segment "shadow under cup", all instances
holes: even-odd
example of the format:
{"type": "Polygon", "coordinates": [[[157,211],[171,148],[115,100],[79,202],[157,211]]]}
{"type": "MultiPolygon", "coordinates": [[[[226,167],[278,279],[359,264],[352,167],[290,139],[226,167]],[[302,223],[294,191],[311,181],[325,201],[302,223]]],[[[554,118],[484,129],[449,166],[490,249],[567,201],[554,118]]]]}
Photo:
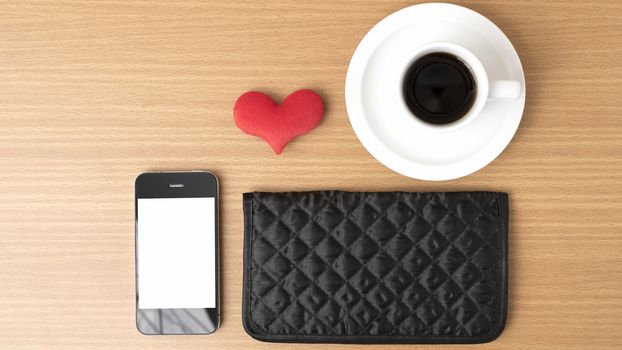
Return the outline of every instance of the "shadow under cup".
{"type": "Polygon", "coordinates": [[[414,116],[427,123],[435,125],[445,125],[453,123],[466,116],[473,106],[477,95],[477,85],[470,68],[459,58],[452,54],[444,52],[433,52],[424,55],[415,60],[406,71],[403,82],[403,95],[407,106],[414,116]]]}

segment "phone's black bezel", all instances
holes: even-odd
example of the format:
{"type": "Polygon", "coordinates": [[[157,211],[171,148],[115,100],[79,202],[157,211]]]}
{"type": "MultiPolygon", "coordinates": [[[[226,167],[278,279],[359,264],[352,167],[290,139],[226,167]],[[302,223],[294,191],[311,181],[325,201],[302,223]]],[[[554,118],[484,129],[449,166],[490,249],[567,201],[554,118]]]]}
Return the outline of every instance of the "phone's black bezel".
{"type": "MultiPolygon", "coordinates": [[[[135,228],[135,281],[136,303],[136,319],[137,329],[144,334],[212,334],[220,325],[220,304],[219,249],[219,189],[217,177],[213,173],[205,171],[194,171],[192,172],[163,172],[143,173],[136,178],[135,185],[135,223],[138,223],[138,198],[184,198],[215,197],[215,234],[216,302],[216,308],[207,308],[203,309],[214,323],[206,326],[207,331],[185,333],[146,332],[140,328],[139,323],[140,314],[138,307],[138,274],[137,247],[136,240],[138,233],[135,228]]],[[[196,312],[198,309],[151,309],[160,311],[169,310],[187,310],[196,312]]]]}

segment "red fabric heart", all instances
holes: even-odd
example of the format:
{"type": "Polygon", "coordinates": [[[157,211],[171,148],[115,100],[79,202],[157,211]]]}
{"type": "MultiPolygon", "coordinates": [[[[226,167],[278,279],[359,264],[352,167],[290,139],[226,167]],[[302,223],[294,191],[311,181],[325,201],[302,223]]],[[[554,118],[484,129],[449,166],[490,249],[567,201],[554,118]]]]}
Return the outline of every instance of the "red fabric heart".
{"type": "Polygon", "coordinates": [[[318,94],[310,90],[302,89],[291,94],[279,105],[268,95],[254,91],[245,93],[238,98],[233,109],[233,114],[236,125],[243,131],[248,134],[261,137],[272,147],[276,154],[280,154],[287,143],[296,137],[307,133],[318,125],[324,115],[324,103],[318,94]]]}

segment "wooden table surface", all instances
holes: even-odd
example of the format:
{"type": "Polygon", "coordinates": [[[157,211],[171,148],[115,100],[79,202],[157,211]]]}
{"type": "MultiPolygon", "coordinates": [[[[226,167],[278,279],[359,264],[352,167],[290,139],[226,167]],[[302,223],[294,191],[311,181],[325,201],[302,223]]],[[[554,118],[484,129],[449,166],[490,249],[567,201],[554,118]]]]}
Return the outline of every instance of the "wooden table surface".
{"type": "MultiPolygon", "coordinates": [[[[243,224],[241,193],[256,190],[306,190],[317,189],[437,191],[460,190],[489,190],[510,192],[510,310],[506,329],[497,341],[479,347],[489,349],[622,349],[622,49],[622,2],[611,0],[594,2],[553,0],[469,1],[468,6],[493,20],[511,39],[523,62],[527,84],[527,102],[521,126],[509,147],[490,165],[469,177],[447,182],[422,182],[396,174],[372,158],[359,143],[348,121],[344,103],[344,81],[349,59],[362,36],[379,20],[413,1],[252,1],[118,0],[49,2],[16,0],[0,2],[0,305],[0,349],[361,349],[365,346],[268,344],[255,341],[244,332],[241,322],[243,224]],[[164,169],[210,169],[220,177],[222,218],[222,327],[212,336],[142,336],[135,329],[134,248],[134,179],[140,172],[164,169]],[[232,122],[231,108],[238,95],[250,89],[263,90],[280,99],[302,86],[318,90],[328,103],[325,119],[317,129],[291,143],[279,157],[262,141],[244,134],[232,122]]],[[[429,346],[438,349],[473,346],[429,346]]]]}

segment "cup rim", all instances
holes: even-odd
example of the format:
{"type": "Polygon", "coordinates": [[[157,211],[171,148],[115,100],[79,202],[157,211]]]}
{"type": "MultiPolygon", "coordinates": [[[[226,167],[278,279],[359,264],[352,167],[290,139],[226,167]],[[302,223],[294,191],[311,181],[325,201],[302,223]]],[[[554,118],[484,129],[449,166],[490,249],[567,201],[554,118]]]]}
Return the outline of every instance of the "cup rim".
{"type": "Polygon", "coordinates": [[[405,96],[401,96],[402,107],[406,109],[414,121],[421,126],[433,131],[442,132],[454,131],[463,127],[470,123],[480,114],[486,103],[489,92],[489,84],[487,74],[485,68],[480,60],[469,50],[461,45],[446,41],[436,41],[427,43],[414,49],[413,53],[402,71],[400,82],[400,92],[402,89],[406,73],[415,61],[426,54],[437,52],[447,53],[455,56],[462,61],[468,67],[472,74],[477,88],[475,99],[471,108],[463,117],[451,123],[445,124],[433,124],[425,121],[416,116],[408,107],[404,97],[405,96]]]}

